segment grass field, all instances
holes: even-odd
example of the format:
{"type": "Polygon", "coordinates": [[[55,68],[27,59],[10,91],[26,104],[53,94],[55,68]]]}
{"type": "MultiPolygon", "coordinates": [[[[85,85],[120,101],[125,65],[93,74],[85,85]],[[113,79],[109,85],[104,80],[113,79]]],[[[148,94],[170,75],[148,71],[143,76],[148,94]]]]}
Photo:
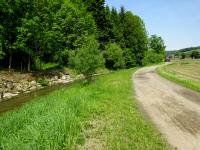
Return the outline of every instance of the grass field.
{"type": "Polygon", "coordinates": [[[36,149],[66,149],[70,150],[77,149],[113,149],[130,150],[128,149],[149,150],[163,150],[168,148],[164,141],[151,123],[145,121],[139,111],[137,103],[134,99],[132,85],[131,77],[135,69],[125,70],[102,76],[97,78],[95,83],[85,86],[81,84],[77,84],[69,88],[65,88],[56,91],[46,96],[36,98],[19,109],[12,112],[9,112],[0,116],[0,149],[11,149],[15,150],[36,149]]]}
{"type": "Polygon", "coordinates": [[[162,76],[179,84],[188,88],[190,88],[196,91],[200,92],[200,60],[183,60],[181,61],[176,61],[169,65],[162,67],[158,69],[158,73],[162,76]]]}

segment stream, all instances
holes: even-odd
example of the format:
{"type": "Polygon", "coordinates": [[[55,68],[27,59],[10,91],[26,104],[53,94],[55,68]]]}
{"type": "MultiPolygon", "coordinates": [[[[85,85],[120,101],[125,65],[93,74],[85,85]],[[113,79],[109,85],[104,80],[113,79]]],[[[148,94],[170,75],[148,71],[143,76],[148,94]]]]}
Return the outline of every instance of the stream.
{"type": "Polygon", "coordinates": [[[68,83],[61,83],[51,86],[44,87],[40,89],[34,90],[36,91],[32,91],[29,93],[22,93],[14,97],[0,102],[0,115],[4,113],[15,109],[21,106],[27,102],[34,99],[35,97],[48,95],[49,93],[64,87],[69,87],[74,84],[80,82],[80,80],[75,80],[77,81],[73,81],[68,83]]]}

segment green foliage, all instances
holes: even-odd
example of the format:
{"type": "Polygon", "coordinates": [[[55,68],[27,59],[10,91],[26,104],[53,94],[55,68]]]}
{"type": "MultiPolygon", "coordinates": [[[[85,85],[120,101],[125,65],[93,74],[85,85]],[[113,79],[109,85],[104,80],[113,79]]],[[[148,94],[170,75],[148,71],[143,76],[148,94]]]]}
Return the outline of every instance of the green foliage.
{"type": "Polygon", "coordinates": [[[37,79],[37,83],[38,83],[42,86],[48,86],[49,84],[48,78],[47,80],[45,77],[41,77],[43,78],[39,78],[37,79]]]}
{"type": "Polygon", "coordinates": [[[82,0],[84,3],[87,9],[92,15],[96,23],[98,30],[98,39],[101,47],[102,45],[103,47],[103,43],[107,42],[105,30],[106,23],[105,8],[105,0],[97,0],[99,1],[93,0],[82,0]]]}
{"type": "Polygon", "coordinates": [[[123,52],[119,45],[118,45],[115,43],[108,43],[110,44],[106,45],[106,49],[104,55],[106,62],[106,67],[112,69],[117,69],[124,68],[125,64],[124,58],[123,56],[123,52]]]}
{"type": "Polygon", "coordinates": [[[147,51],[147,46],[148,42],[147,35],[144,23],[143,22],[140,17],[134,15],[130,12],[126,12],[124,18],[123,32],[124,38],[125,47],[128,48],[130,48],[134,54],[136,59],[136,63],[139,65],[143,64],[142,63],[142,60],[144,56],[145,51],[147,51]]]}
{"type": "Polygon", "coordinates": [[[193,51],[191,54],[191,58],[196,59],[200,58],[200,53],[197,51],[193,51]]]}
{"type": "Polygon", "coordinates": [[[149,42],[148,45],[149,49],[145,54],[143,61],[143,65],[153,64],[163,62],[165,58],[165,47],[164,42],[162,38],[157,36],[158,35],[153,35],[149,38],[149,42]]]}
{"type": "Polygon", "coordinates": [[[154,51],[154,52],[158,54],[162,54],[165,55],[165,47],[166,49],[164,42],[162,38],[157,36],[158,35],[152,35],[149,40],[149,49],[154,51]]]}
{"type": "Polygon", "coordinates": [[[3,59],[4,55],[5,57],[5,53],[4,53],[2,48],[3,44],[3,38],[2,34],[3,32],[3,28],[0,24],[0,60],[3,59]]]}
{"type": "MultiPolygon", "coordinates": [[[[12,57],[16,53],[24,53],[27,57],[22,57],[22,62],[25,62],[30,68],[30,62],[35,63],[35,59],[40,59],[40,61],[50,62],[54,62],[67,65],[68,61],[68,51],[75,50],[83,45],[82,40],[86,34],[96,34],[97,30],[96,27],[95,22],[91,14],[88,13],[84,6],[70,1],[57,0],[53,1],[29,1],[31,0],[24,1],[18,0],[16,1],[3,1],[1,7],[2,7],[1,12],[0,22],[2,23],[2,27],[6,29],[4,31],[2,34],[6,42],[0,42],[4,44],[2,46],[4,52],[12,57]]],[[[10,59],[13,61],[17,61],[17,58],[14,57],[10,59]]]]}
{"type": "Polygon", "coordinates": [[[146,52],[145,55],[144,60],[143,58],[142,64],[145,65],[153,64],[160,63],[164,61],[163,55],[161,54],[159,54],[151,50],[150,50],[146,52]]]}
{"type": "Polygon", "coordinates": [[[126,68],[131,68],[136,66],[137,64],[136,63],[136,59],[134,53],[131,52],[133,51],[129,48],[127,48],[123,50],[123,56],[125,60],[125,64],[126,68]]]}
{"type": "Polygon", "coordinates": [[[103,66],[104,61],[99,49],[99,43],[95,40],[94,36],[86,36],[84,40],[84,45],[75,52],[71,53],[69,63],[70,63],[72,68],[73,68],[79,73],[84,74],[87,79],[91,77],[95,72],[95,70],[99,67],[103,66]]]}
{"type": "Polygon", "coordinates": [[[185,53],[181,53],[181,59],[185,59],[186,58],[186,54],[185,53]]]}
{"type": "Polygon", "coordinates": [[[59,67],[59,64],[55,63],[49,63],[51,62],[47,63],[42,63],[41,65],[41,69],[44,70],[49,70],[54,69],[59,67]]]}
{"type": "MultiPolygon", "coordinates": [[[[100,45],[99,48],[100,51],[105,51],[105,46],[109,43],[116,43],[123,50],[123,58],[119,57],[118,63],[111,65],[105,65],[112,68],[122,68],[124,67],[129,68],[138,65],[142,65],[142,62],[144,55],[148,48],[148,40],[144,22],[140,17],[135,15],[131,11],[127,11],[122,6],[119,13],[114,7],[110,8],[107,5],[105,8],[105,0],[73,0],[75,1],[67,0],[53,0],[55,1],[45,0],[38,1],[32,0],[25,0],[7,1],[3,0],[0,4],[0,60],[5,56],[2,61],[9,62],[9,69],[13,64],[13,67],[19,68],[24,65],[29,71],[32,69],[41,69],[41,62],[48,63],[54,63],[67,66],[69,61],[69,55],[82,49],[85,45],[84,40],[87,35],[94,35],[100,45]]],[[[159,37],[152,37],[152,43],[156,42],[162,45],[164,41],[159,37]]],[[[153,48],[156,52],[160,53],[159,48],[165,48],[151,44],[153,48]]]]}

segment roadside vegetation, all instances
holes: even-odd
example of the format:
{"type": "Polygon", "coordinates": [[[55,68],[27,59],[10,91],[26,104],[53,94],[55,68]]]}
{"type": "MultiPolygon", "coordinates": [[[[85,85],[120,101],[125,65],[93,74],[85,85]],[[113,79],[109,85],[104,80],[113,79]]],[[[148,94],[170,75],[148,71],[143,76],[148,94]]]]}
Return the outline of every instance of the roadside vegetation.
{"type": "Polygon", "coordinates": [[[145,122],[138,109],[137,103],[134,99],[132,85],[132,75],[135,69],[131,69],[129,70],[122,70],[111,74],[98,77],[95,82],[87,86],[83,86],[82,84],[76,84],[69,88],[64,88],[51,93],[49,95],[42,97],[38,97],[23,106],[17,110],[3,114],[0,118],[0,149],[71,149],[139,149],[167,149],[167,146],[150,122],[145,122]]]}
{"type": "Polygon", "coordinates": [[[194,90],[200,92],[200,61],[198,60],[183,60],[181,61],[176,61],[169,65],[158,68],[157,72],[162,76],[181,85],[194,90]]]}

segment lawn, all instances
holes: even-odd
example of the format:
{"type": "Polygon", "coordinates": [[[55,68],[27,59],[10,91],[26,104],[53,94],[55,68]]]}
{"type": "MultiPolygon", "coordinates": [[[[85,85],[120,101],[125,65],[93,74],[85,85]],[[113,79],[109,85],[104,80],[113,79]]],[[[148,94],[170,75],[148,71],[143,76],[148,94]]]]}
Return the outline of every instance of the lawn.
{"type": "Polygon", "coordinates": [[[167,145],[155,128],[150,122],[145,121],[137,106],[137,102],[134,98],[134,95],[132,81],[132,74],[137,69],[132,69],[128,70],[123,70],[111,74],[98,77],[95,82],[89,85],[85,86],[81,84],[76,84],[68,88],[63,88],[53,92],[46,96],[42,97],[37,97],[20,108],[14,111],[3,114],[0,118],[0,149],[11,149],[15,150],[36,149],[67,149],[71,150],[76,149],[100,149],[104,150],[111,149],[115,150],[118,149],[159,150],[168,149],[167,145]]]}
{"type": "Polygon", "coordinates": [[[190,88],[196,91],[200,92],[200,60],[184,60],[180,61],[177,61],[172,63],[172,64],[162,67],[158,69],[158,73],[162,76],[179,84],[188,88],[190,88]]]}

